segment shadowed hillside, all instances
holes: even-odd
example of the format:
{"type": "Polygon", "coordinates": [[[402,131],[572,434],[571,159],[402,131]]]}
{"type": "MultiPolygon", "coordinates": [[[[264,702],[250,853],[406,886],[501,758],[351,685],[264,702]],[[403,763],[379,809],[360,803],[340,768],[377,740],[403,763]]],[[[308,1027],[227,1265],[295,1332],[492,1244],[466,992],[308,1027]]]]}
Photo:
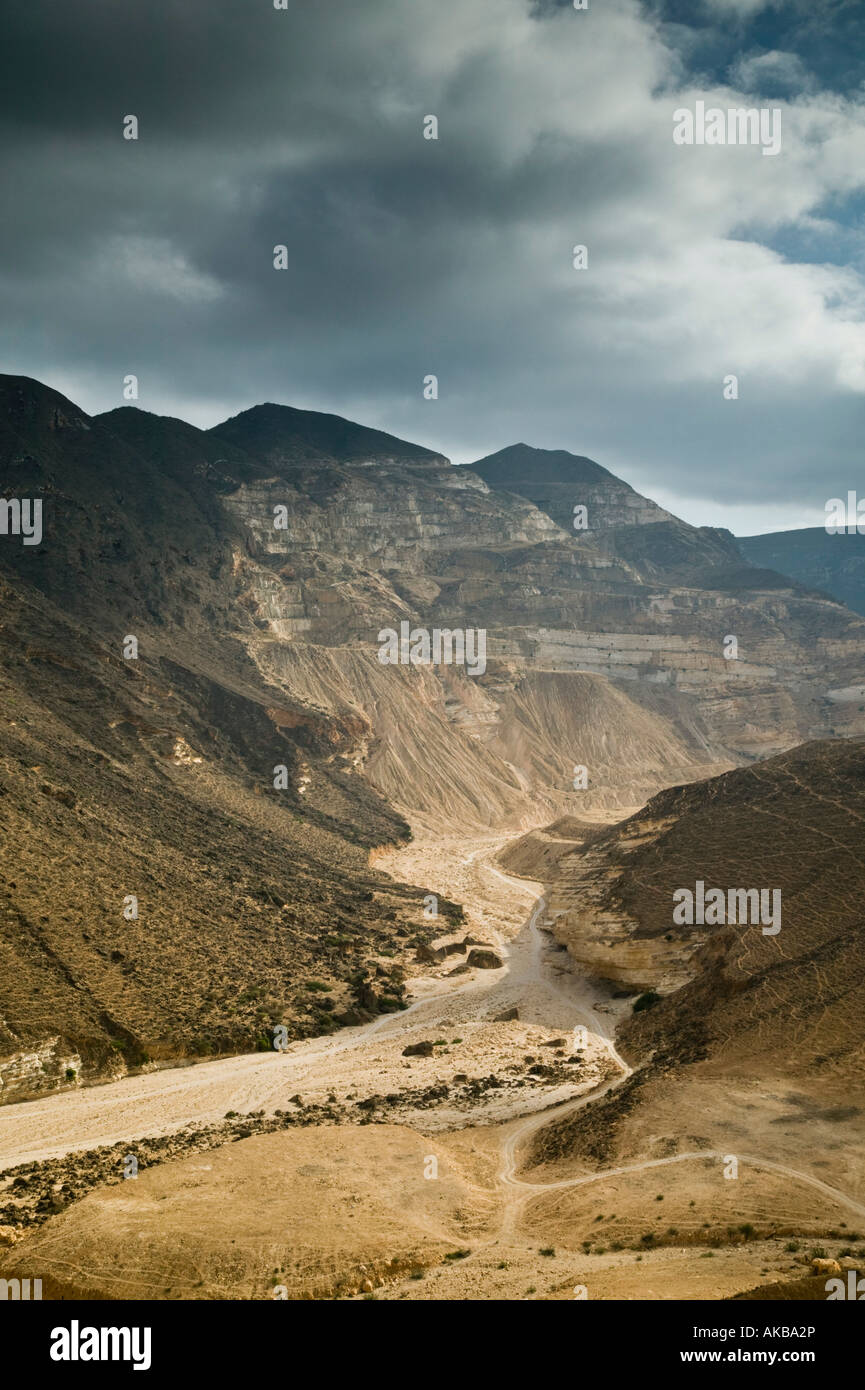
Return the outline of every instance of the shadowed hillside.
{"type": "Polygon", "coordinates": [[[158,1060],[264,1046],[279,1022],[295,1037],[399,1007],[415,947],[433,929],[420,915],[421,888],[401,889],[369,868],[369,854],[410,834],[520,829],[563,814],[623,814],[669,783],[689,782],[828,728],[865,729],[858,703],[832,697],[853,687],[865,664],[865,622],[835,604],[740,563],[733,584],[724,539],[666,516],[600,467],[584,462],[599,528],[577,538],[531,501],[427,450],[334,416],[259,405],[210,432],[128,407],[92,419],[57,392],[21,376],[0,378],[0,464],[5,495],[42,502],[42,543],[26,547],[14,533],[0,537],[5,722],[0,727],[0,816],[9,846],[3,865],[2,1098],[10,1099],[158,1060]],[[384,666],[378,659],[378,631],[402,623],[486,631],[487,667],[474,678],[459,666],[384,666]],[[742,660],[723,660],[725,632],[739,633],[742,660]],[[128,897],[138,898],[138,917],[122,915],[128,897]]]}
{"type": "Polygon", "coordinates": [[[865,1084],[862,1019],[865,1008],[865,739],[813,743],[711,780],[662,792],[630,819],[603,831],[558,860],[549,901],[555,933],[583,970],[613,982],[631,996],[630,1017],[620,1025],[616,1039],[638,1071],[616,1096],[552,1127],[539,1142],[538,1157],[626,1153],[650,1130],[660,1153],[684,1146],[673,1114],[686,1114],[693,1145],[767,1154],[809,1138],[817,1155],[833,1126],[841,1171],[849,1171],[861,1134],[865,1084]],[[701,880],[708,888],[767,888],[781,891],[782,918],[779,932],[764,934],[761,924],[689,925],[674,921],[674,893],[701,880]]]}
{"type": "Polygon", "coordinates": [[[857,533],[829,534],[823,526],[737,538],[736,544],[749,564],[768,566],[811,588],[823,590],[858,613],[865,614],[865,537],[857,533]]]}

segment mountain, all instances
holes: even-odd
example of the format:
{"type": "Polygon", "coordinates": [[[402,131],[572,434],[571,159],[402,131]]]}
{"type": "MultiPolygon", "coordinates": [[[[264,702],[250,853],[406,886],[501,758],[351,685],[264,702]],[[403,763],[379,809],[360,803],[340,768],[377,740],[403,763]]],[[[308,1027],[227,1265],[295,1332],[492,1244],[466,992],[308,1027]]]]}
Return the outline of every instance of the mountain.
{"type": "Polygon", "coordinates": [[[561,450],[543,450],[519,443],[487,456],[470,466],[491,488],[514,493],[527,498],[569,532],[574,529],[574,507],[581,504],[587,508],[589,525],[592,529],[662,522],[672,520],[672,516],[591,459],[561,450]]]}
{"type": "Polygon", "coordinates": [[[91,419],[59,394],[25,378],[0,379],[3,491],[43,501],[45,525],[41,546],[26,547],[14,534],[0,537],[2,725],[0,729],[0,823],[5,850],[0,878],[0,1102],[167,1060],[272,1046],[272,1024],[286,1024],[288,1038],[323,1032],[400,1006],[406,962],[429,933],[418,890],[402,887],[369,866],[371,848],[406,840],[410,827],[370,784],[350,771],[354,749],[370,730],[360,716],[330,717],[266,683],[243,649],[243,634],[256,631],[232,581],[233,548],[244,544],[220,498],[264,466],[188,425],[128,409],[91,419]],[[124,640],[132,634],[139,642],[138,659],[124,658],[124,640]],[[274,790],[274,768],[284,767],[285,789],[274,790]]]}
{"type": "Polygon", "coordinates": [[[859,614],[865,614],[865,536],[855,533],[828,534],[824,526],[738,538],[736,544],[748,563],[766,566],[791,577],[797,582],[810,588],[824,591],[859,614]]]}
{"type": "Polygon", "coordinates": [[[362,465],[366,463],[440,464],[445,461],[441,455],[378,430],[362,426],[339,416],[268,403],[247,410],[213,428],[210,433],[215,439],[238,447],[265,461],[271,469],[338,461],[362,465]]]}
{"type": "Polygon", "coordinates": [[[588,531],[577,535],[527,497],[431,451],[335,417],[267,404],[209,431],[126,407],[91,418],[57,392],[25,377],[0,377],[0,476],[6,496],[43,502],[44,533],[38,546],[0,534],[4,718],[0,731],[0,816],[11,851],[2,862],[1,1095],[6,1099],[170,1059],[265,1046],[274,1024],[299,1037],[399,1006],[418,948],[436,933],[422,913],[423,890],[396,884],[370,866],[381,849],[415,836],[518,831],[563,815],[627,814],[665,786],[692,781],[829,732],[865,733],[865,621],[829,599],[744,562],[724,533],[694,528],[655,510],[637,526],[611,518],[638,514],[627,485],[592,464],[588,531]],[[382,665],[380,631],[409,627],[484,630],[486,669],[471,677],[463,665],[382,665]],[[724,659],[727,635],[738,637],[739,659],[724,659]],[[138,898],[138,918],[122,915],[128,897],[138,898]]]}
{"type": "Polygon", "coordinates": [[[861,1021],[865,1007],[865,864],[861,852],[865,804],[865,738],[809,743],[763,762],[688,786],[663,790],[634,816],[614,826],[573,836],[571,854],[558,855],[549,872],[553,882],[547,898],[554,934],[588,975],[604,978],[629,998],[616,1043],[638,1070],[607,1109],[603,1101],[584,1117],[552,1127],[536,1157],[541,1161],[587,1153],[664,1152],[676,1124],[674,1114],[687,1115],[690,1137],[679,1146],[771,1155],[779,1142],[810,1157],[831,1147],[837,1176],[861,1147],[863,1053],[861,1021]],[[696,884],[728,894],[733,889],[765,889],[780,896],[766,901],[779,910],[772,923],[724,919],[719,925],[686,924],[675,913],[681,890],[697,891],[696,884]]]}

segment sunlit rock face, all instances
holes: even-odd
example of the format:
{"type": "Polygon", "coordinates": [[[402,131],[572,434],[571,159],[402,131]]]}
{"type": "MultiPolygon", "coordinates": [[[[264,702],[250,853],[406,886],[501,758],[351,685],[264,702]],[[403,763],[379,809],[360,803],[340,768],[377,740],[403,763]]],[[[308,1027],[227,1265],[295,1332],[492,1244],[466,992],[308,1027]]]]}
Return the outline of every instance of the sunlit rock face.
{"type": "MultiPolygon", "coordinates": [[[[546,898],[553,934],[584,971],[634,992],[651,990],[663,996],[646,1013],[634,1012],[619,1037],[640,1053],[676,1048],[699,1034],[703,1051],[721,1056],[725,1068],[781,1065],[785,1072],[807,1074],[824,1058],[836,1069],[849,1054],[858,1076],[865,969],[865,943],[860,906],[865,875],[859,850],[865,797],[865,738],[815,740],[745,768],[661,792],[630,819],[599,829],[574,823],[562,831],[574,840],[551,864],[546,898]],[[674,910],[684,890],[719,891],[728,899],[718,921],[674,910]],[[730,908],[731,889],[772,892],[772,917],[730,908]]],[[[531,854],[531,836],[518,852],[531,854]]]]}
{"type": "MultiPolygon", "coordinates": [[[[488,668],[475,683],[445,670],[376,673],[356,686],[325,680],[336,708],[359,703],[373,728],[385,728],[385,706],[414,701],[422,721],[434,712],[450,738],[482,745],[457,757],[471,767],[480,752],[504,754],[505,767],[487,762],[496,784],[509,790],[483,803],[490,818],[514,813],[511,782],[541,802],[526,815],[559,805],[631,809],[657,787],[777,751],[809,737],[865,730],[861,701],[837,699],[837,690],[855,689],[865,662],[865,623],[825,596],[807,593],[779,575],[745,566],[732,538],[722,530],[689,527],[586,458],[514,445],[471,469],[454,468],[438,456],[413,457],[392,440],[378,457],[300,457],[294,433],[279,445],[280,415],[259,419],[255,409],[229,422],[232,445],[248,448],[266,426],[269,466],[280,471],[245,482],[222,501],[245,537],[235,559],[241,599],[262,636],[248,645],[263,669],[281,680],[275,642],[348,649],[362,662],[374,654],[379,630],[406,621],[419,628],[473,626],[487,631],[488,668]],[[670,745],[661,760],[636,751],[628,765],[600,746],[581,684],[575,683],[556,741],[527,701],[525,681],[534,673],[600,677],[621,699],[603,718],[640,727],[644,749],[659,737],[670,745]],[[591,765],[590,784],[575,797],[569,764],[591,765]],[[586,527],[571,526],[575,505],[586,506],[586,527]]],[[[417,778],[407,778],[397,798],[402,806],[429,801],[417,778]]],[[[404,737],[420,740],[408,764],[428,765],[428,745],[411,719],[404,737]]]]}
{"type": "MultiPolygon", "coordinates": [[[[327,1031],[359,1005],[353,993],[374,948],[388,961],[387,998],[399,997],[398,967],[424,929],[416,895],[371,870],[368,856],[407,837],[527,829],[566,815],[627,816],[662,788],[689,783],[808,739],[865,731],[865,621],[830,599],[746,564],[725,532],[686,526],[587,460],[554,491],[456,467],[435,452],[341,419],[277,406],[257,407],[210,432],[128,407],[91,419],[59,394],[26,378],[0,378],[0,465],[18,497],[43,501],[44,537],[39,546],[0,536],[0,680],[8,719],[0,724],[0,820],[16,855],[1,862],[0,1054],[11,1079],[67,1084],[80,1056],[82,1081],[172,1058],[250,1049],[262,1043],[262,1018],[284,1018],[293,1037],[327,1031]],[[381,663],[381,632],[405,625],[413,632],[484,632],[484,663],[381,663]],[[330,1002],[304,995],[306,977],[329,985],[330,1002]],[[141,899],[138,918],[122,915],[128,893],[141,899]],[[586,507],[586,528],[573,529],[573,505],[586,507]],[[56,1064],[36,1056],[56,1036],[56,1064]],[[123,653],[132,634],[139,656],[123,653]]],[[[607,971],[615,954],[622,980],[673,979],[692,965],[674,944],[618,939],[618,923],[600,903],[596,926],[579,921],[586,969],[607,971]]]]}

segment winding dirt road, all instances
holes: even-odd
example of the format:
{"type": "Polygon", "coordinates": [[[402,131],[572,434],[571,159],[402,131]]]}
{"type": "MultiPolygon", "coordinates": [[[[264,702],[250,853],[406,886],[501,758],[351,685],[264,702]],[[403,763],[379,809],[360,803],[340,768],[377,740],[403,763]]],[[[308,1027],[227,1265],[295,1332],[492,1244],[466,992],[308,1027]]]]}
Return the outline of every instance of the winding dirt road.
{"type": "MultiPolygon", "coordinates": [[[[21,1163],[179,1130],[191,1123],[219,1123],[227,1111],[284,1108],[301,1088],[305,1099],[323,1099],[338,1089],[399,1089],[407,1080],[402,1052],[406,1042],[424,1033],[461,1031],[482,1066],[496,1060],[494,1013],[505,1005],[518,1006],[520,1020],[553,1033],[585,1027],[585,1053],[601,1080],[568,1087],[564,1097],[519,1092],[509,1103],[524,1111],[516,1117],[490,1111],[486,1122],[500,1120],[501,1158],[498,1179],[502,1203],[501,1236],[514,1232],[526,1203],[542,1194],[679,1163],[725,1157],[714,1149],[688,1152],[545,1183],[519,1178],[520,1152],[538,1131],[620,1086],[633,1072],[616,1048],[610,1006],[575,973],[538,924],[547,908],[538,884],[510,877],[492,863],[504,841],[490,836],[469,848],[464,841],[412,846],[389,857],[386,868],[396,876],[428,886],[467,903],[470,925],[499,950],[505,963],[501,970],[477,972],[464,983],[433,976],[412,982],[417,995],[407,1010],[333,1036],[294,1043],[286,1053],[244,1055],[192,1066],[162,1070],[40,1100],[0,1108],[0,1171],[21,1163]]],[[[740,1154],[739,1161],[809,1186],[848,1210],[865,1218],[865,1206],[810,1174],[770,1159],[740,1154]]],[[[432,1079],[441,1059],[434,1057],[427,1066],[432,1079]]]]}
{"type": "MultiPolygon", "coordinates": [[[[0,1171],[21,1163],[177,1131],[190,1124],[218,1124],[229,1110],[240,1112],[286,1108],[300,1091],[305,1101],[324,1102],[333,1092],[364,1093],[402,1090],[407,1082],[436,1081],[439,1058],[407,1064],[402,1055],[405,1044],[425,1036],[462,1034],[461,1064],[483,1075],[502,1063],[501,1026],[490,1021],[501,1009],[516,1005],[527,1024],[549,1035],[572,1027],[592,1012],[592,1002],[580,980],[547,959],[552,954],[536,924],[544,906],[542,899],[526,923],[526,902],[537,902],[540,885],[509,878],[488,862],[504,843],[500,837],[478,841],[467,856],[465,841],[454,841],[443,855],[441,846],[411,849],[410,863],[394,853],[387,869],[406,878],[414,871],[423,883],[444,894],[476,904],[467,914],[471,931],[496,947],[505,962],[501,970],[480,970],[458,981],[439,975],[412,980],[413,1002],[400,1014],[385,1014],[366,1025],[341,1030],[339,1035],[295,1042],[283,1053],[256,1053],[160,1070],[0,1108],[0,1171]]],[[[511,1096],[511,1110],[525,1102],[538,1108],[561,1095],[511,1096]]],[[[604,1045],[592,1036],[587,1053],[604,1052],[604,1045]]],[[[501,1107],[490,1109],[489,1119],[508,1117],[501,1107]]]]}

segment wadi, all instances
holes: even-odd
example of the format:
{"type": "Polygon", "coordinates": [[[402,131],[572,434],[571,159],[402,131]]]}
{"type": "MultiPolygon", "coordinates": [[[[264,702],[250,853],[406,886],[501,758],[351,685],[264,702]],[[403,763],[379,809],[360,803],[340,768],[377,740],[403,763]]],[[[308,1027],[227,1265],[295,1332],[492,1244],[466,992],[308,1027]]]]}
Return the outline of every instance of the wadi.
{"type": "Polygon", "coordinates": [[[42,1280],[42,1299],[629,1299],[826,1298],[826,1260],[858,1277],[865,1247],[861,1060],[865,978],[861,828],[865,810],[865,707],[839,695],[863,684],[865,619],[823,591],[747,561],[729,531],[688,525],[585,456],[515,444],[459,468],[433,450],[340,418],[264,403],[206,431],[129,406],[92,417],[45,384],[0,377],[0,464],[16,495],[42,501],[42,543],[0,546],[0,827],[0,1278],[42,1280]],[[574,503],[590,508],[592,528],[574,530],[574,503]]]}

